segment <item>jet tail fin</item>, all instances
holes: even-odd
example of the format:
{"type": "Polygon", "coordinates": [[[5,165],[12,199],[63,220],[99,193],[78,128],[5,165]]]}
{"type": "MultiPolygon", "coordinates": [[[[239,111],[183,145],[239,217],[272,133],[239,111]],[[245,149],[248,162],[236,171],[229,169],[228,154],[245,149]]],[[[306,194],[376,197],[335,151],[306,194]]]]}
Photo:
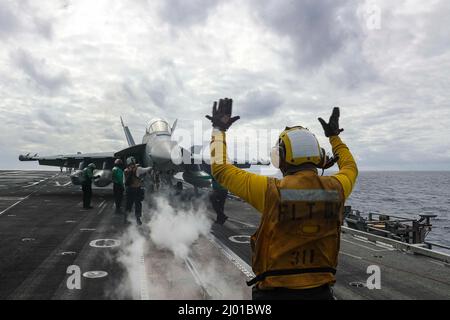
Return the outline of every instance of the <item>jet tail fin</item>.
{"type": "Polygon", "coordinates": [[[129,126],[125,126],[123,121],[122,117],[120,117],[121,123],[127,140],[129,147],[134,146],[136,145],[132,135],[128,127],[129,126]]]}

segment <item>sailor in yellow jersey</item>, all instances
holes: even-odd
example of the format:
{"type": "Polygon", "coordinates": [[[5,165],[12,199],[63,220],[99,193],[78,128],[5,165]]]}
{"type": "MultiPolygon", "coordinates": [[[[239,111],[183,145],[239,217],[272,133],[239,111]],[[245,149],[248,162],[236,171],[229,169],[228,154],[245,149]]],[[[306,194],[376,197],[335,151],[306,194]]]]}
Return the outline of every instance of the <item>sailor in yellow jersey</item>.
{"type": "Polygon", "coordinates": [[[347,146],[343,142],[338,135],[344,130],[339,128],[339,108],[334,108],[329,124],[319,118],[332,147],[334,158],[327,157],[316,138],[308,129],[301,127],[288,128],[280,134],[279,139],[271,154],[272,164],[282,171],[284,179],[276,179],[247,172],[231,165],[227,158],[226,145],[226,130],[240,117],[232,117],[232,99],[222,99],[214,103],[212,116],[207,116],[214,126],[211,144],[211,170],[215,179],[228,190],[254,207],[263,215],[258,229],[251,239],[252,257],[252,267],[256,277],[247,284],[253,286],[253,299],[304,299],[308,300],[335,299],[331,287],[334,283],[340,245],[340,235],[345,201],[350,195],[355,184],[358,173],[357,165],[347,146]],[[340,171],[332,176],[319,176],[318,169],[326,169],[337,163],[340,171]]]}

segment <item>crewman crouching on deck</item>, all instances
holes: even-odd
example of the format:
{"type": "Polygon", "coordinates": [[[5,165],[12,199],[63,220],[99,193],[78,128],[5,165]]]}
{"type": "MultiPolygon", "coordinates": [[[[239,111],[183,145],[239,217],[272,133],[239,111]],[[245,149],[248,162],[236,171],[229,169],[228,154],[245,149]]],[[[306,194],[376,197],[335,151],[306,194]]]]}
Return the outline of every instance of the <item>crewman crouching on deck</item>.
{"type": "Polygon", "coordinates": [[[340,235],[345,200],[349,197],[355,184],[358,172],[357,166],[348,148],[338,136],[343,130],[339,128],[339,108],[334,108],[329,124],[318,118],[332,146],[334,158],[328,158],[314,135],[306,128],[300,126],[284,129],[271,153],[272,164],[283,172],[283,179],[271,178],[250,173],[234,166],[227,160],[226,141],[226,130],[240,117],[232,117],[232,99],[224,99],[214,103],[212,115],[206,117],[212,121],[213,129],[211,145],[211,168],[214,178],[227,189],[253,206],[262,214],[260,226],[257,231],[251,238],[252,260],[252,268],[256,276],[248,285],[253,285],[252,294],[254,300],[310,300],[335,299],[331,287],[334,283],[340,244],[340,235]],[[319,176],[318,169],[326,169],[332,166],[337,161],[340,171],[332,176],[319,176]]]}
{"type": "Polygon", "coordinates": [[[114,163],[114,166],[112,170],[113,190],[114,197],[115,201],[115,207],[116,213],[120,213],[121,207],[124,191],[124,178],[123,163],[121,159],[116,159],[114,163]]]}
{"type": "Polygon", "coordinates": [[[127,163],[127,167],[125,170],[126,200],[126,211],[124,214],[124,223],[127,223],[127,214],[129,211],[130,213],[134,203],[136,221],[138,225],[142,225],[141,217],[142,215],[142,202],[144,199],[144,194],[143,183],[142,179],[144,175],[148,173],[151,169],[151,167],[147,168],[142,168],[136,161],[134,157],[130,157],[126,159],[127,163]]]}

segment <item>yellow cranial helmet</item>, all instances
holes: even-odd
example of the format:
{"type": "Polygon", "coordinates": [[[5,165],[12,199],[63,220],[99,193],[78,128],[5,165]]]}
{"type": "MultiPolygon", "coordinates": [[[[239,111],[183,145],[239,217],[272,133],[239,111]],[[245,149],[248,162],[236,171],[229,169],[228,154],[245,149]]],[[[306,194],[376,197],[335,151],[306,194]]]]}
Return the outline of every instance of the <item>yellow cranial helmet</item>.
{"type": "Polygon", "coordinates": [[[278,142],[272,150],[271,155],[272,165],[278,168],[280,167],[280,159],[282,159],[288,164],[292,166],[298,166],[309,163],[314,165],[320,168],[323,167],[326,160],[325,150],[321,148],[317,139],[314,134],[305,128],[298,126],[299,127],[287,128],[280,134],[278,142]]]}

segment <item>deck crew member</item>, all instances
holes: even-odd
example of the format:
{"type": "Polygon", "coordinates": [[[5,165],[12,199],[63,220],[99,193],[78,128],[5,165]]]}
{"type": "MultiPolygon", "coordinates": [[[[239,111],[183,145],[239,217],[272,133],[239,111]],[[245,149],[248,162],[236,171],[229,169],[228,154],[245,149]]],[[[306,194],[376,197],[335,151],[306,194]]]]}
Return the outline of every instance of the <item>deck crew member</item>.
{"type": "Polygon", "coordinates": [[[83,208],[86,209],[92,209],[91,203],[92,193],[92,180],[94,179],[94,175],[93,171],[97,168],[96,167],[94,163],[90,163],[87,167],[83,169],[82,176],[82,180],[83,202],[83,208]]]}
{"type": "Polygon", "coordinates": [[[332,147],[334,158],[327,157],[316,138],[308,129],[301,127],[286,128],[281,134],[271,154],[272,164],[283,172],[283,179],[269,178],[244,171],[230,164],[227,158],[226,147],[226,130],[240,117],[232,117],[232,99],[224,99],[214,103],[212,116],[206,116],[213,124],[211,147],[211,158],[212,174],[217,181],[231,192],[256,208],[262,215],[258,231],[251,237],[252,259],[252,268],[256,276],[248,285],[254,285],[252,292],[253,299],[334,299],[331,287],[334,283],[340,243],[340,230],[343,219],[344,202],[350,195],[355,184],[358,172],[357,166],[351,153],[338,135],[344,130],[339,128],[339,108],[334,108],[329,124],[319,118],[332,147]],[[318,169],[325,169],[332,166],[337,161],[340,171],[332,176],[319,176],[318,169]]]}
{"type": "Polygon", "coordinates": [[[228,195],[228,190],[226,189],[221,185],[213,178],[212,181],[212,191],[210,197],[211,204],[213,208],[216,213],[216,223],[223,225],[226,221],[228,218],[224,212],[225,203],[228,195]]]}
{"type": "Polygon", "coordinates": [[[134,204],[135,210],[135,215],[137,224],[140,225],[142,224],[141,218],[142,214],[142,202],[144,199],[144,192],[142,179],[144,175],[150,171],[152,167],[146,168],[142,168],[136,161],[134,157],[130,157],[126,159],[127,167],[124,172],[125,176],[126,194],[126,211],[124,214],[124,222],[127,223],[127,213],[130,212],[134,204]]]}
{"type": "Polygon", "coordinates": [[[123,196],[124,190],[124,173],[122,169],[123,165],[123,163],[121,159],[116,159],[114,163],[114,166],[112,170],[113,190],[114,197],[115,201],[115,205],[116,213],[120,213],[123,196]]]}

